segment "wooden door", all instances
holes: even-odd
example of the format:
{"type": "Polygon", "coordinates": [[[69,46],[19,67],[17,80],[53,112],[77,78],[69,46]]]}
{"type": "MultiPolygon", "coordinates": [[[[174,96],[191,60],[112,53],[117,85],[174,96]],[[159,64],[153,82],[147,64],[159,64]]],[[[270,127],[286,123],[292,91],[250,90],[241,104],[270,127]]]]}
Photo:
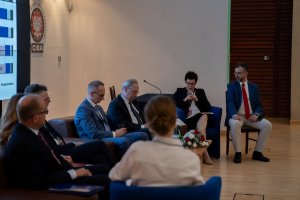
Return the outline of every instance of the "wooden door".
{"type": "Polygon", "coordinates": [[[233,75],[235,63],[244,62],[249,65],[249,80],[258,84],[260,89],[263,106],[266,115],[272,117],[290,117],[290,104],[291,56],[291,44],[292,22],[292,12],[293,0],[231,0],[230,53],[230,81],[235,80],[233,75]]]}

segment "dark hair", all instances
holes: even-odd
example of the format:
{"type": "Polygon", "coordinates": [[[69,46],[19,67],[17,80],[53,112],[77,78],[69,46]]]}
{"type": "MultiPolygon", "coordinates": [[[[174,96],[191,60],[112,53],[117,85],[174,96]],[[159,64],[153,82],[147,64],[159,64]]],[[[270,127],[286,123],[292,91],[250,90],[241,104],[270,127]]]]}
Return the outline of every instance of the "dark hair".
{"type": "Polygon", "coordinates": [[[23,97],[23,94],[19,93],[14,95],[10,98],[10,99],[6,107],[5,111],[1,120],[0,127],[0,145],[4,146],[6,145],[13,130],[18,120],[18,118],[16,110],[17,104],[20,98],[23,97]]]}
{"type": "Polygon", "coordinates": [[[150,130],[154,130],[156,134],[163,136],[167,134],[170,130],[170,129],[174,127],[176,122],[176,107],[174,101],[169,97],[163,95],[159,95],[150,99],[145,108],[145,115],[147,123],[149,126],[150,130]]]}
{"type": "Polygon", "coordinates": [[[198,75],[194,72],[192,71],[188,71],[185,76],[185,82],[187,79],[191,80],[195,80],[197,83],[198,79],[198,75]]]}
{"type": "Polygon", "coordinates": [[[246,71],[248,71],[248,65],[245,63],[239,63],[234,67],[236,68],[241,67],[246,71]]]}
{"type": "Polygon", "coordinates": [[[42,92],[47,92],[48,90],[46,86],[41,84],[31,84],[27,86],[26,85],[25,92],[23,93],[28,94],[38,94],[42,92]]]}
{"type": "Polygon", "coordinates": [[[104,83],[98,80],[95,80],[91,82],[88,84],[88,92],[90,92],[94,91],[94,89],[99,87],[100,86],[104,86],[104,83]]]}
{"type": "Polygon", "coordinates": [[[40,101],[39,102],[40,97],[34,94],[29,94],[27,95],[26,95],[20,99],[17,105],[17,111],[18,117],[20,121],[25,121],[33,116],[33,115],[41,110],[40,101]]]}

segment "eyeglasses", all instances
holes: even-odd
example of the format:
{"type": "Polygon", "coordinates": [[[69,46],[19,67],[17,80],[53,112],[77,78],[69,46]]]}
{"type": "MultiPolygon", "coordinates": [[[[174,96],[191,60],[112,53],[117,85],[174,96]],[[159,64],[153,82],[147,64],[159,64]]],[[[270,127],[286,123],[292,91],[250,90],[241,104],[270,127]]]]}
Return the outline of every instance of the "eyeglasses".
{"type": "Polygon", "coordinates": [[[45,111],[35,113],[36,115],[40,114],[44,114],[47,115],[49,111],[48,110],[47,108],[45,111]]]}
{"type": "Polygon", "coordinates": [[[187,86],[188,85],[192,85],[190,86],[196,85],[196,82],[192,82],[186,81],[187,86]]]}
{"type": "Polygon", "coordinates": [[[234,72],[235,75],[239,75],[244,73],[246,72],[234,72]]]}
{"type": "Polygon", "coordinates": [[[104,94],[100,94],[94,91],[93,93],[97,94],[99,97],[103,98],[104,96],[104,94]]]}

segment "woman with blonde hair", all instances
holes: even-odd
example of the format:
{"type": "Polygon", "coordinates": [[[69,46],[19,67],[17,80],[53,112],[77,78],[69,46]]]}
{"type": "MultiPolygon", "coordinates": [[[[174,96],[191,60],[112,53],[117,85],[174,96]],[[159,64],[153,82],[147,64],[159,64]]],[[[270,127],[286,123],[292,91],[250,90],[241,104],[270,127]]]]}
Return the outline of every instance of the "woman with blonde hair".
{"type": "Polygon", "coordinates": [[[11,97],[4,112],[2,119],[1,117],[0,132],[0,146],[3,147],[7,144],[13,129],[18,121],[18,119],[16,110],[16,106],[19,100],[23,95],[24,94],[18,93],[20,94],[16,94],[11,97]]]}
{"type": "Polygon", "coordinates": [[[204,184],[204,180],[201,174],[201,170],[200,161],[197,155],[191,151],[182,147],[180,140],[172,138],[176,123],[176,108],[172,99],[166,96],[159,95],[153,98],[149,101],[145,108],[145,113],[146,123],[150,131],[154,136],[153,141],[140,141],[131,145],[121,160],[110,172],[109,177],[113,180],[122,180],[133,185],[142,186],[179,186],[204,184]]]}

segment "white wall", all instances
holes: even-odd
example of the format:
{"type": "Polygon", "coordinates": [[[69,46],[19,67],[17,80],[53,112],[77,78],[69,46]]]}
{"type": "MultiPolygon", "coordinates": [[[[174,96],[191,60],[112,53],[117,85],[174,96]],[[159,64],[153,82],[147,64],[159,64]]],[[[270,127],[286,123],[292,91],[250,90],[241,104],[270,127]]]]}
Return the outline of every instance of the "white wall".
{"type": "MultiPolygon", "coordinates": [[[[224,92],[226,88],[227,64],[227,1],[221,0],[200,1],[195,0],[86,0],[39,0],[45,12],[47,23],[47,29],[44,53],[40,55],[32,55],[31,66],[31,83],[41,83],[47,85],[52,101],[48,118],[59,117],[73,115],[79,103],[85,98],[87,85],[91,80],[98,79],[102,80],[107,86],[115,85],[118,93],[123,81],[129,78],[136,78],[140,83],[140,94],[151,92],[155,93],[158,91],[143,83],[145,79],[159,86],[164,93],[173,93],[177,87],[184,87],[184,75],[189,70],[193,70],[199,74],[198,87],[204,88],[210,101],[214,105],[225,108],[224,92]],[[68,12],[68,1],[74,6],[72,12],[68,12]],[[59,55],[63,57],[61,63],[56,60],[59,55]]],[[[106,99],[101,105],[106,109],[110,100],[109,92],[107,88],[106,99]]]]}
{"type": "MultiPolygon", "coordinates": [[[[49,108],[50,112],[48,118],[59,116],[65,116],[70,114],[70,100],[71,102],[70,93],[70,76],[69,53],[69,14],[65,0],[38,0],[45,13],[46,21],[46,36],[43,54],[31,54],[31,83],[38,83],[45,84],[48,88],[52,102],[49,108]],[[62,58],[61,62],[58,62],[58,55],[62,58]]],[[[31,5],[35,1],[31,0],[31,5]]]]}
{"type": "MultiPolygon", "coordinates": [[[[86,95],[86,88],[89,81],[96,79],[102,80],[108,87],[115,84],[117,92],[120,92],[121,83],[128,78],[136,78],[140,83],[140,94],[158,91],[143,83],[144,78],[162,88],[163,93],[174,93],[177,87],[184,87],[184,75],[189,70],[193,70],[199,74],[198,86],[204,88],[211,103],[224,108],[225,102],[224,92],[226,88],[227,62],[227,1],[221,0],[200,1],[196,0],[97,0],[72,0],[74,10],[70,14],[70,63],[71,69],[70,73],[71,91],[71,110],[75,110],[78,105],[86,95]]],[[[101,104],[106,108],[110,100],[108,88],[106,94],[106,100],[101,104]]]]}

